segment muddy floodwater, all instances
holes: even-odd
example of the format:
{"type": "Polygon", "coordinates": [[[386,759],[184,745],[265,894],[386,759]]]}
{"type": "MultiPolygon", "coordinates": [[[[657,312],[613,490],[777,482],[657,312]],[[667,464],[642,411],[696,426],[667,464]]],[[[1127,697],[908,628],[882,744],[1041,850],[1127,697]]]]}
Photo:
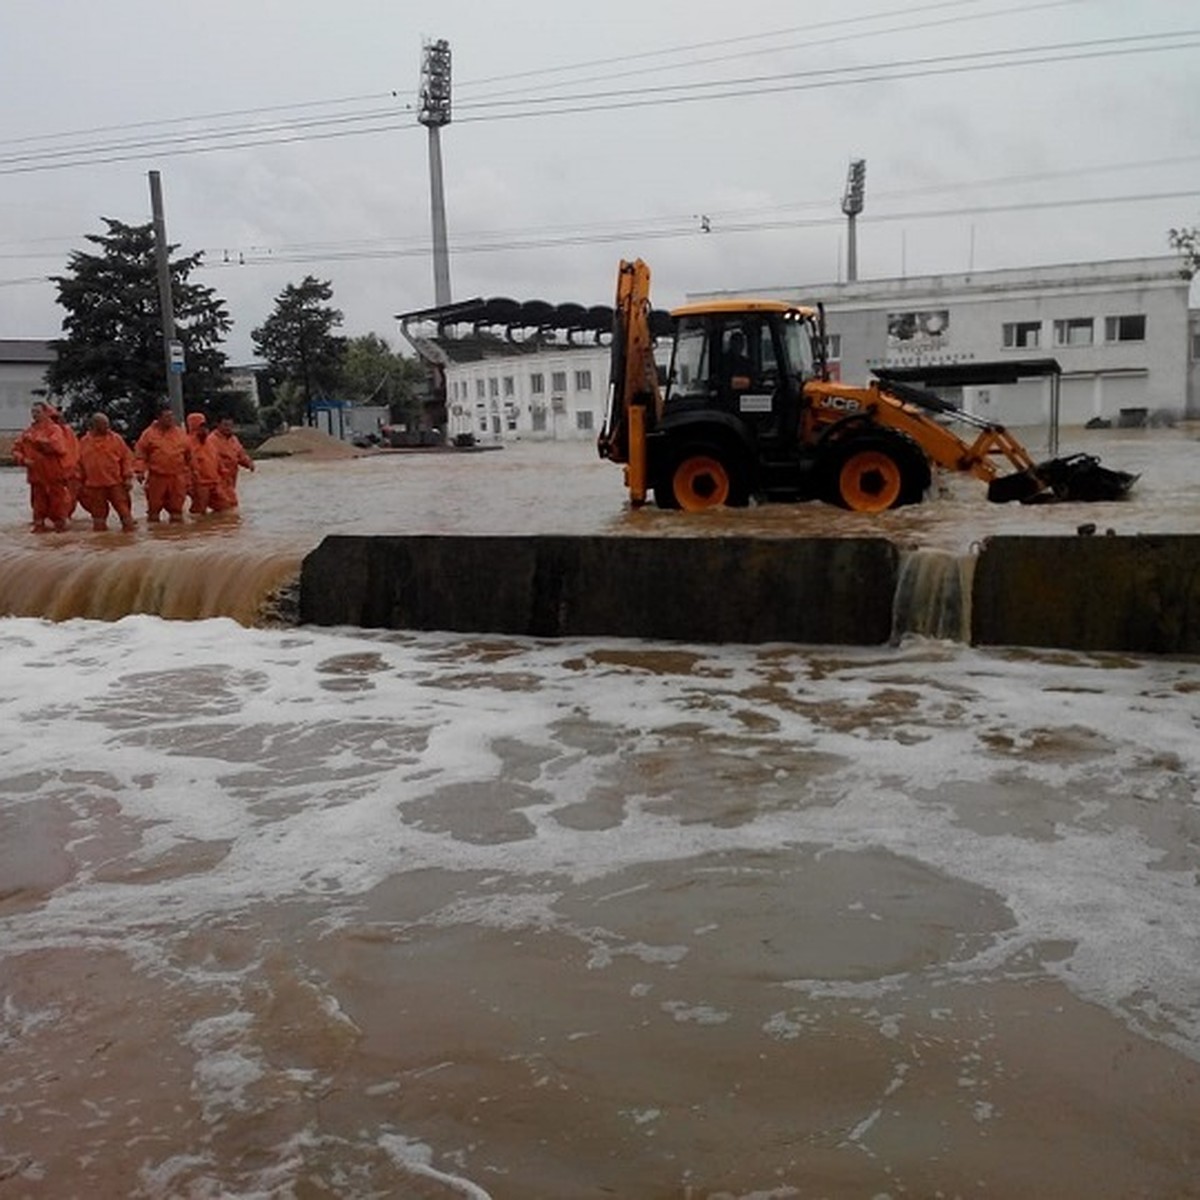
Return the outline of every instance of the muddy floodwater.
{"type": "Polygon", "coordinates": [[[1083,447],[1144,478],[1125,504],[995,508],[972,481],[953,479],[929,505],[869,519],[811,504],[688,516],[624,508],[619,471],[584,446],[513,446],[497,452],[268,461],[243,482],[240,518],[94,536],[81,519],[62,536],[27,533],[23,480],[0,471],[0,1200],[396,1197],[405,1200],[701,1200],[1200,1197],[1200,661],[970,647],[912,635],[878,648],[670,645],[621,639],[555,640],[255,625],[263,603],[326,532],[566,532],[695,536],[884,533],[907,545],[959,554],[993,532],[1196,532],[1200,513],[1200,443],[1184,431],[1115,431],[1083,447]]]}
{"type": "MultiPolygon", "coordinates": [[[[257,622],[261,598],[297,575],[302,557],[329,533],[601,533],[622,536],[886,536],[906,547],[963,555],[987,535],[1002,533],[1073,533],[1082,523],[1123,534],[1200,530],[1200,430],[1064,431],[1061,452],[1095,452],[1107,466],[1141,475],[1131,498],[1115,503],[1032,506],[988,504],[983,484],[969,477],[941,475],[929,502],[879,515],[850,514],[821,503],[770,505],[681,516],[651,506],[629,510],[618,466],[599,460],[591,443],[515,443],[490,451],[380,454],[354,459],[318,460],[303,455],[261,462],[255,474],[241,476],[241,516],[96,535],[81,512],[65,534],[34,535],[26,530],[27,500],[22,472],[0,469],[0,615],[113,618],[132,611],[175,617],[231,616],[247,625],[257,622]]],[[[1046,435],[1033,429],[1025,437],[1036,458],[1046,435]]]]}

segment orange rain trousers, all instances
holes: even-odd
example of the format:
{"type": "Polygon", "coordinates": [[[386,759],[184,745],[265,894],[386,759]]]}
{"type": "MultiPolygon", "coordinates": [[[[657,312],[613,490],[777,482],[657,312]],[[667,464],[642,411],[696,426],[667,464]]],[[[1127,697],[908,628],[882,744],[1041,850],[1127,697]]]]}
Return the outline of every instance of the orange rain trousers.
{"type": "Polygon", "coordinates": [[[139,438],[135,450],[135,470],[145,474],[145,491],[148,521],[157,522],[164,508],[173,522],[181,520],[191,478],[191,451],[187,435],[177,427],[163,429],[156,425],[150,425],[139,438]]]}
{"type": "Polygon", "coordinates": [[[35,422],[18,437],[12,448],[13,457],[16,462],[25,466],[29,485],[33,525],[35,529],[44,529],[48,520],[56,530],[64,529],[74,504],[66,472],[67,447],[65,438],[58,426],[48,419],[35,422]]]}
{"type": "Polygon", "coordinates": [[[225,434],[217,430],[212,437],[218,446],[220,469],[220,481],[215,491],[212,502],[213,511],[220,512],[237,510],[239,504],[237,489],[237,479],[240,468],[254,469],[253,461],[245,450],[236,434],[225,434]]]}
{"type": "Polygon", "coordinates": [[[79,441],[81,480],[80,502],[92,518],[94,530],[106,529],[110,507],[126,530],[133,528],[135,523],[131,514],[130,493],[133,470],[133,455],[123,438],[112,430],[102,435],[88,431],[79,441]]]}
{"type": "Polygon", "coordinates": [[[190,493],[191,497],[190,513],[201,515],[211,511],[222,511],[217,506],[220,477],[220,454],[214,436],[210,434],[202,440],[196,435],[191,436],[192,470],[190,493]]]}

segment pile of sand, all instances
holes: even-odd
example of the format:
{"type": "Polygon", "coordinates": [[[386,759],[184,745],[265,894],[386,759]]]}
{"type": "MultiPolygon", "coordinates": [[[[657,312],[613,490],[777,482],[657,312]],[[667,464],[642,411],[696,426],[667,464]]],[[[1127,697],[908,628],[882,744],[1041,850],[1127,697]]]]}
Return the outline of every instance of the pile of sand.
{"type": "Polygon", "coordinates": [[[266,457],[279,456],[305,455],[314,459],[334,459],[356,457],[372,452],[354,446],[316,429],[299,427],[270,438],[257,448],[256,454],[266,457]]]}

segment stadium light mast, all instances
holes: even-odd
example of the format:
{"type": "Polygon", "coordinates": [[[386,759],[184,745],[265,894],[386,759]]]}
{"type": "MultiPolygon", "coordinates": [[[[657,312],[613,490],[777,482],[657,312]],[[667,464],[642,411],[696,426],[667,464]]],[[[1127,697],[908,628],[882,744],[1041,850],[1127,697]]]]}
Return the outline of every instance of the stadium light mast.
{"type": "Polygon", "coordinates": [[[847,243],[847,282],[855,282],[857,278],[857,261],[856,218],[864,209],[866,163],[864,159],[851,160],[841,206],[848,220],[847,243]]]}
{"type": "Polygon", "coordinates": [[[440,129],[451,122],[451,54],[448,41],[442,39],[424,44],[420,86],[420,109],[417,120],[427,127],[428,135],[435,304],[440,307],[451,303],[448,247],[440,137],[440,129]]]}

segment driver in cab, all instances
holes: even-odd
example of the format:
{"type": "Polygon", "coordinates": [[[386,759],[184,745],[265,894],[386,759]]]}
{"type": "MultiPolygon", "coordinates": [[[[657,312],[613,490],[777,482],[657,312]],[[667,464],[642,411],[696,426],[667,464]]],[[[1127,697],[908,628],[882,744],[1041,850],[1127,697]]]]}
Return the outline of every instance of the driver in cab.
{"type": "Polygon", "coordinates": [[[724,350],[724,374],[731,390],[742,391],[749,389],[752,385],[753,369],[752,363],[747,351],[747,341],[745,333],[740,329],[734,329],[728,334],[724,350]]]}

